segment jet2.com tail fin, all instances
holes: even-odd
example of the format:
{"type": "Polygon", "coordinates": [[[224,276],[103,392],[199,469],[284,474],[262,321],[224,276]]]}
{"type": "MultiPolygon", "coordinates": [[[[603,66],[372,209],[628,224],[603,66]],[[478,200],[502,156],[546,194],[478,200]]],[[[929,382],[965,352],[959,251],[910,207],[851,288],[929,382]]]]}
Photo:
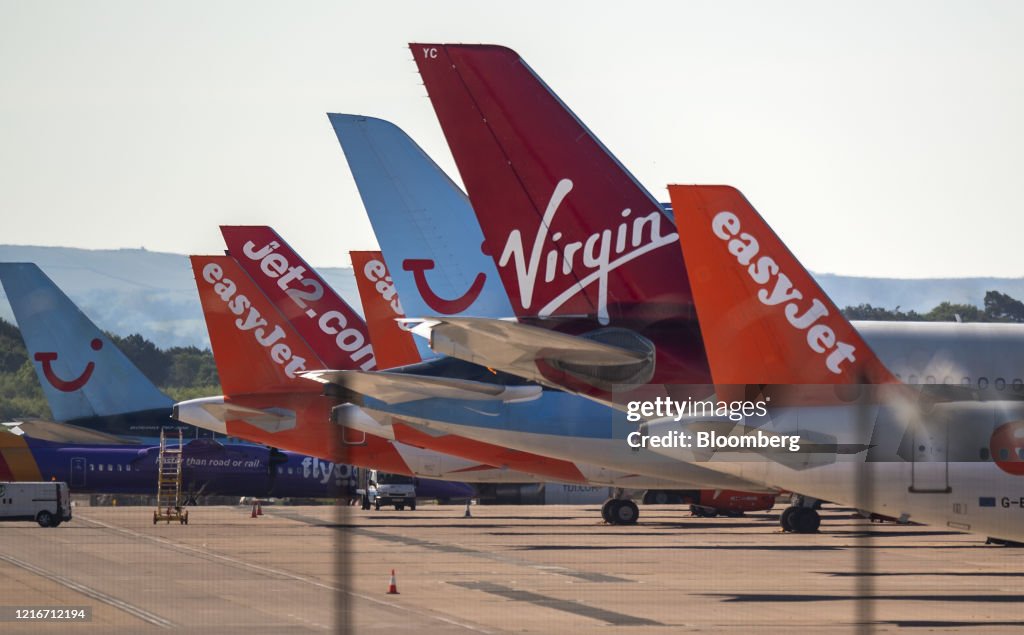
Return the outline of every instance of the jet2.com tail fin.
{"type": "Polygon", "coordinates": [[[402,299],[402,304],[410,317],[464,315],[495,318],[513,317],[514,313],[492,258],[482,251],[484,236],[468,198],[441,168],[402,130],[388,121],[356,115],[328,114],[329,118],[344,152],[391,275],[402,299]]]}
{"type": "Polygon", "coordinates": [[[729,186],[672,185],[669,190],[714,382],[718,384],[799,384],[892,383],[895,379],[810,275],[740,192],[729,186]]]}
{"type": "Polygon", "coordinates": [[[59,421],[69,421],[106,416],[160,410],[169,415],[173,401],[159,390],[68,297],[33,263],[0,263],[0,278],[54,418],[59,421]]]}
{"type": "Polygon", "coordinates": [[[323,363],[233,258],[226,256],[190,256],[224,396],[280,392],[315,392],[319,390],[316,384],[299,376],[304,371],[323,367],[323,363]]]}
{"type": "Polygon", "coordinates": [[[267,226],[220,226],[230,255],[235,259],[261,291],[309,345],[328,368],[374,370],[377,366],[366,323],[356,310],[351,307],[272,228],[267,226]]]}
{"type": "Polygon", "coordinates": [[[406,318],[394,283],[379,251],[351,251],[351,256],[355,277],[367,324],[380,368],[392,368],[417,363],[422,360],[411,332],[402,328],[396,320],[406,318]]]}
{"type": "Polygon", "coordinates": [[[653,311],[663,315],[691,315],[692,304],[683,262],[674,244],[677,238],[671,217],[513,50],[497,46],[473,45],[410,44],[412,52],[486,238],[486,247],[497,264],[518,317],[594,315],[601,323],[614,322],[617,317],[643,318],[653,311]]]}

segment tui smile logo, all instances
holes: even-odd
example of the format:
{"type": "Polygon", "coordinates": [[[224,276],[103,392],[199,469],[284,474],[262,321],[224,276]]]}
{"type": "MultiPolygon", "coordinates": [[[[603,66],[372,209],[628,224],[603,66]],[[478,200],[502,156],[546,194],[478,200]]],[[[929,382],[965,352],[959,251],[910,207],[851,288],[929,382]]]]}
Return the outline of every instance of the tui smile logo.
{"type": "MultiPolygon", "coordinates": [[[[94,361],[88,362],[82,373],[76,378],[72,380],[65,380],[56,375],[51,363],[59,358],[57,352],[39,352],[34,355],[34,359],[40,363],[45,377],[54,388],[63,392],[73,392],[83,387],[89,380],[95,367],[94,361]]],[[[103,345],[102,341],[98,338],[94,338],[89,345],[95,351],[99,351],[103,345]]]]}
{"type": "Polygon", "coordinates": [[[441,297],[434,292],[427,280],[426,272],[435,268],[435,262],[431,259],[405,259],[403,263],[403,269],[413,273],[415,283],[421,297],[430,308],[442,314],[451,315],[460,313],[468,309],[479,296],[486,281],[486,273],[478,273],[470,287],[460,297],[450,300],[441,297]]]}

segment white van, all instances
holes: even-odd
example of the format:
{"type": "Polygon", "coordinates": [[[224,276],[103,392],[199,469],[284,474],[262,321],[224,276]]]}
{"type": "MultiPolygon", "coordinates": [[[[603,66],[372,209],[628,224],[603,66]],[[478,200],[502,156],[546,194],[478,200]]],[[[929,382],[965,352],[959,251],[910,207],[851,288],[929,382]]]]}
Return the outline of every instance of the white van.
{"type": "Polygon", "coordinates": [[[55,527],[72,518],[68,485],[63,482],[0,482],[0,521],[10,521],[29,520],[36,521],[41,527],[55,527]]]}

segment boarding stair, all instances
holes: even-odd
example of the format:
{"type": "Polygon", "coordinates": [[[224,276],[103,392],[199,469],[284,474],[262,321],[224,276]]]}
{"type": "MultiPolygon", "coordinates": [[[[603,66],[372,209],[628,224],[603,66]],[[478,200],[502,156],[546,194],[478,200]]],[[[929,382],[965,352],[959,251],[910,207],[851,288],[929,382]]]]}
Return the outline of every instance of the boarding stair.
{"type": "Polygon", "coordinates": [[[178,436],[177,445],[169,445],[165,430],[161,428],[159,451],[157,462],[157,508],[152,516],[154,525],[161,520],[166,522],[177,521],[181,524],[188,525],[188,510],[183,510],[182,485],[183,453],[184,446],[182,429],[178,429],[178,436]]]}

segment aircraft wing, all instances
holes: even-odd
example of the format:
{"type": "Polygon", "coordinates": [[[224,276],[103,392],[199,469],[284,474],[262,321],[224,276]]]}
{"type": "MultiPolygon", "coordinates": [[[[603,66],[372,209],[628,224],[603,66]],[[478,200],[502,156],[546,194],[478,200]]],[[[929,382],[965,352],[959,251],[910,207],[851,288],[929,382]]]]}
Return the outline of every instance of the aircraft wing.
{"type": "Polygon", "coordinates": [[[303,377],[323,383],[333,384],[356,393],[372,397],[387,403],[400,403],[428,398],[443,398],[473,400],[519,401],[536,398],[541,392],[540,386],[510,386],[486,383],[470,380],[385,372],[323,370],[302,373],[303,377]]]}
{"type": "Polygon", "coordinates": [[[56,422],[40,419],[25,419],[3,424],[13,433],[51,442],[84,444],[123,445],[134,445],[139,442],[135,439],[122,437],[70,424],[56,422]]]}
{"type": "Polygon", "coordinates": [[[295,414],[289,410],[275,408],[265,409],[248,407],[225,401],[223,397],[212,397],[182,402],[175,405],[175,411],[176,419],[182,408],[189,407],[193,408],[198,407],[219,422],[224,423],[233,420],[239,420],[269,432],[278,432],[294,428],[296,424],[295,414]]]}
{"type": "Polygon", "coordinates": [[[433,317],[414,321],[413,332],[429,339],[431,347],[434,351],[555,387],[562,387],[543,375],[536,364],[542,363],[567,372],[596,386],[611,377],[616,378],[608,383],[644,383],[654,371],[654,349],[650,342],[634,333],[627,333],[620,329],[604,329],[583,335],[573,335],[509,320],[477,317],[439,318],[433,317]]]}

